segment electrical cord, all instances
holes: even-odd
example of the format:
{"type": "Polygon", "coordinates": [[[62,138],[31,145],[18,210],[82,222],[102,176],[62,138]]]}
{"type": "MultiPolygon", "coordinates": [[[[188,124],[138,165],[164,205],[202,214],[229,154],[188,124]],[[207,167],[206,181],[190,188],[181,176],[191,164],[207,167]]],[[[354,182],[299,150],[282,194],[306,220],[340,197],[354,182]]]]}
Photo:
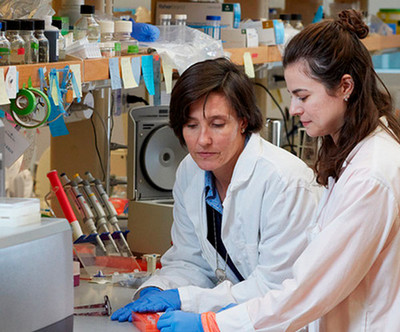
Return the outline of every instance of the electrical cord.
{"type": "Polygon", "coordinates": [[[127,95],[126,97],[126,101],[128,104],[132,104],[140,102],[144,103],[145,105],[149,105],[148,101],[141,97],[134,95],[127,95]]]}
{"type": "Polygon", "coordinates": [[[254,84],[264,89],[271,98],[275,104],[278,108],[282,116],[283,120],[285,133],[288,144],[284,145],[290,147],[290,152],[295,155],[296,155],[296,153],[294,147],[293,140],[291,143],[287,126],[287,119],[281,107],[275,98],[267,87],[262,84],[258,82],[255,82],[254,84]]]}
{"type": "Polygon", "coordinates": [[[93,116],[91,116],[90,119],[90,121],[92,125],[94,136],[94,140],[95,148],[97,155],[101,168],[103,176],[102,180],[104,183],[105,177],[105,172],[101,156],[99,151],[97,139],[97,134],[94,122],[93,121],[93,116]]]}

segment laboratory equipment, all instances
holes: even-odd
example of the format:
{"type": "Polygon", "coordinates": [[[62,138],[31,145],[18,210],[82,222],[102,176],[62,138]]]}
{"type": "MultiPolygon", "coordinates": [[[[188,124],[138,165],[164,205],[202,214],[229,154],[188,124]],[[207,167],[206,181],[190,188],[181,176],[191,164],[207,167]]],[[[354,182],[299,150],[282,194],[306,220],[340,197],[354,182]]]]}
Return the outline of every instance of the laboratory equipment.
{"type": "Polygon", "coordinates": [[[58,176],[58,172],[55,170],[50,171],[46,174],[51,184],[53,192],[54,192],[61,207],[66,218],[70,224],[74,241],[80,238],[83,234],[79,223],[74,213],[66,195],[62,185],[58,176]]]}
{"type": "Polygon", "coordinates": [[[185,28],[186,24],[187,16],[186,14],[176,14],[175,17],[175,25],[177,25],[179,27],[177,40],[175,41],[178,43],[185,43],[186,38],[185,37],[185,28]]]}
{"type": "Polygon", "coordinates": [[[279,18],[283,21],[284,29],[293,28],[293,27],[290,22],[291,18],[291,14],[280,14],[279,18]]]}
{"type": "Polygon", "coordinates": [[[60,33],[59,29],[52,25],[52,17],[50,16],[45,16],[45,29],[44,34],[48,40],[49,42],[49,62],[56,62],[59,60],[59,56],[58,39],[60,33]]]}
{"type": "Polygon", "coordinates": [[[74,315],[79,316],[110,316],[112,312],[111,304],[108,296],[106,294],[104,297],[104,302],[95,304],[83,305],[75,306],[74,309],[74,315]]]}
{"type": "Polygon", "coordinates": [[[80,14],[81,12],[81,17],[74,25],[73,33],[74,41],[87,37],[89,42],[98,42],[100,38],[100,27],[93,15],[95,11],[95,6],[89,5],[81,5],[80,14]]]}
{"type": "Polygon", "coordinates": [[[107,233],[107,236],[115,251],[119,254],[120,252],[113,238],[107,225],[106,215],[102,207],[95,194],[92,190],[90,184],[87,180],[83,180],[79,175],[80,174],[75,174],[74,177],[78,184],[82,186],[84,192],[87,200],[91,208],[96,220],[96,224],[97,230],[100,233],[104,232],[107,233]]]}
{"type": "Polygon", "coordinates": [[[132,29],[132,21],[115,21],[115,32],[114,37],[115,41],[116,55],[118,54],[118,48],[119,50],[119,55],[134,54],[138,53],[139,51],[138,41],[131,37],[132,29]]]}
{"type": "Polygon", "coordinates": [[[58,51],[58,59],[61,60],[65,60],[66,54],[65,50],[66,48],[66,40],[62,33],[62,20],[54,20],[53,18],[52,23],[52,25],[59,29],[58,37],[57,41],[58,51]]]}
{"type": "Polygon", "coordinates": [[[36,198],[17,198],[13,197],[9,198],[5,197],[0,197],[0,226],[15,227],[36,223],[40,223],[41,216],[40,207],[40,200],[36,198]]]}
{"type": "Polygon", "coordinates": [[[16,20],[6,20],[7,28],[5,35],[9,42],[11,46],[10,53],[10,64],[12,65],[25,64],[25,46],[24,48],[25,43],[19,34],[20,26],[20,22],[16,20]]]}
{"type": "Polygon", "coordinates": [[[157,328],[157,323],[159,318],[162,313],[140,313],[132,312],[132,322],[139,331],[144,332],[156,332],[160,331],[157,328]]]}
{"type": "Polygon", "coordinates": [[[116,231],[120,233],[120,238],[125,248],[128,255],[134,257],[125,238],[122,233],[120,228],[118,224],[117,213],[113,205],[109,200],[109,197],[104,188],[100,180],[94,178],[90,172],[86,172],[87,179],[93,186],[98,198],[102,205],[104,210],[106,211],[108,221],[113,227],[116,231]]]}
{"type": "Polygon", "coordinates": [[[75,181],[70,181],[66,174],[62,172],[61,176],[61,180],[64,186],[68,188],[67,191],[70,196],[72,201],[74,201],[76,206],[81,214],[83,221],[85,225],[88,229],[91,234],[95,234],[95,238],[97,243],[103,252],[107,253],[106,247],[102,241],[99,234],[98,234],[96,229],[94,216],[87,202],[81,193],[79,187],[75,181]]]}
{"type": "Polygon", "coordinates": [[[23,39],[25,43],[24,45],[25,51],[25,63],[30,64],[39,62],[39,43],[37,39],[34,35],[34,22],[30,20],[20,20],[20,34],[23,39]]]}
{"type": "Polygon", "coordinates": [[[73,331],[73,305],[74,301],[72,251],[71,230],[66,219],[45,218],[38,223],[15,227],[0,227],[0,264],[1,268],[0,279],[1,286],[0,319],[2,332],[29,331],[61,331],[68,332],[73,331]]]}
{"type": "Polygon", "coordinates": [[[5,36],[6,26],[7,22],[3,21],[1,22],[0,23],[0,65],[9,65],[10,63],[10,53],[11,45],[10,43],[5,36]]]}
{"type": "Polygon", "coordinates": [[[134,108],[129,111],[128,122],[128,195],[129,202],[128,227],[131,231],[128,242],[133,252],[146,253],[156,253],[163,254],[171,245],[170,231],[173,219],[172,214],[173,205],[172,190],[175,180],[175,174],[180,161],[186,156],[187,150],[180,143],[168,125],[169,106],[147,106],[139,108],[134,108]]]}
{"type": "Polygon", "coordinates": [[[220,24],[221,20],[221,16],[211,15],[207,15],[206,18],[206,24],[207,22],[206,30],[205,32],[209,35],[215,39],[219,40],[220,38],[221,25],[220,24]]]}
{"type": "Polygon", "coordinates": [[[304,26],[302,22],[302,15],[300,14],[291,14],[291,19],[293,23],[292,25],[295,29],[300,31],[304,29],[304,26]]]}
{"type": "Polygon", "coordinates": [[[44,34],[45,26],[45,21],[43,20],[35,20],[34,22],[35,36],[37,38],[39,46],[39,62],[44,63],[49,62],[49,42],[47,38],[46,38],[44,34]]]}

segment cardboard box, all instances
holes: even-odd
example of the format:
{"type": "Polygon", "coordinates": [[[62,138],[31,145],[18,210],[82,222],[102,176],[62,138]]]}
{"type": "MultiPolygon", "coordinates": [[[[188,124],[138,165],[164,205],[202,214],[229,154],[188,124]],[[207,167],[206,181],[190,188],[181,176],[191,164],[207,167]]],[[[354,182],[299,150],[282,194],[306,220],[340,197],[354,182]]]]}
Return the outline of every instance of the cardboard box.
{"type": "Polygon", "coordinates": [[[265,21],[262,21],[257,29],[258,36],[259,40],[259,45],[271,45],[282,44],[284,41],[284,29],[282,21],[278,20],[269,20],[265,21]]]}
{"type": "Polygon", "coordinates": [[[238,28],[240,21],[240,3],[212,3],[190,2],[158,2],[156,5],[156,25],[160,24],[159,18],[161,14],[171,14],[174,21],[174,14],[187,14],[187,25],[192,25],[206,24],[206,15],[214,15],[221,16],[221,25],[226,25],[231,28],[238,28]]]}
{"type": "Polygon", "coordinates": [[[258,47],[258,35],[256,29],[251,28],[245,29],[223,28],[221,31],[221,39],[223,43],[223,48],[233,48],[254,47],[258,47]]]}

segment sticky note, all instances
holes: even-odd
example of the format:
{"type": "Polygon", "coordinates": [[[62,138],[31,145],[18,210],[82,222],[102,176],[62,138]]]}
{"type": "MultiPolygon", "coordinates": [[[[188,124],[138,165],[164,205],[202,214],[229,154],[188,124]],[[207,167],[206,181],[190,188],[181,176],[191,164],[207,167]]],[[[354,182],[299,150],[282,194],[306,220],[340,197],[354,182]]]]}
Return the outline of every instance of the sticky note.
{"type": "Polygon", "coordinates": [[[132,57],[131,60],[132,70],[135,81],[138,85],[140,84],[141,70],[141,57],[132,57]]]}
{"type": "Polygon", "coordinates": [[[15,99],[17,94],[17,73],[16,66],[10,66],[7,73],[5,82],[7,94],[10,99],[15,99]]]}
{"type": "Polygon", "coordinates": [[[166,93],[169,94],[171,93],[172,89],[172,76],[173,70],[171,66],[167,64],[163,63],[162,62],[163,74],[165,83],[166,93]]]}
{"type": "Polygon", "coordinates": [[[151,55],[147,56],[142,56],[142,70],[144,82],[149,94],[154,96],[155,92],[154,81],[153,60],[153,57],[154,56],[151,55]]]}
{"type": "MultiPolygon", "coordinates": [[[[80,96],[81,98],[82,94],[82,86],[81,75],[81,71],[80,64],[71,64],[70,67],[71,70],[74,74],[77,85],[79,90],[80,96]]],[[[74,98],[76,98],[77,97],[74,91],[74,98]]]]}
{"type": "Polygon", "coordinates": [[[4,68],[0,68],[0,105],[9,104],[10,104],[10,101],[8,97],[4,80],[4,68]]]}
{"type": "Polygon", "coordinates": [[[57,85],[57,81],[55,77],[54,77],[52,78],[51,79],[51,96],[53,99],[55,105],[58,106],[59,106],[58,89],[57,85]]]}
{"type": "Polygon", "coordinates": [[[129,57],[121,57],[121,68],[123,84],[125,89],[133,88],[138,87],[138,85],[135,80],[133,75],[131,61],[129,57]]]}
{"type": "Polygon", "coordinates": [[[5,131],[4,140],[5,154],[4,158],[6,167],[10,167],[25,151],[30,145],[30,143],[20,132],[16,130],[14,126],[10,124],[7,120],[3,121],[5,131]]]}
{"type": "Polygon", "coordinates": [[[243,56],[244,60],[244,65],[245,73],[251,78],[255,78],[254,66],[252,60],[252,58],[250,52],[245,52],[243,56]]]}
{"type": "Polygon", "coordinates": [[[122,87],[121,79],[120,75],[119,62],[119,58],[115,57],[109,59],[109,69],[111,81],[111,86],[112,90],[121,89],[122,87]]]}

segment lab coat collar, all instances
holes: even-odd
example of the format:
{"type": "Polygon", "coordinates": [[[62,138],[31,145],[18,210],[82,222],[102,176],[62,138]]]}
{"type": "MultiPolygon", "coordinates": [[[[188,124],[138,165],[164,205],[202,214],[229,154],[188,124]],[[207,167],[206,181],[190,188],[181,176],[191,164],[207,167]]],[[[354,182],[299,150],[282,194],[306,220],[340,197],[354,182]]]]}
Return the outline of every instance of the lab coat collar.
{"type": "Polygon", "coordinates": [[[230,185],[229,186],[228,191],[236,190],[240,186],[248,180],[253,172],[257,160],[262,150],[261,138],[258,133],[253,133],[250,137],[248,142],[239,157],[235,166],[230,185]]]}

